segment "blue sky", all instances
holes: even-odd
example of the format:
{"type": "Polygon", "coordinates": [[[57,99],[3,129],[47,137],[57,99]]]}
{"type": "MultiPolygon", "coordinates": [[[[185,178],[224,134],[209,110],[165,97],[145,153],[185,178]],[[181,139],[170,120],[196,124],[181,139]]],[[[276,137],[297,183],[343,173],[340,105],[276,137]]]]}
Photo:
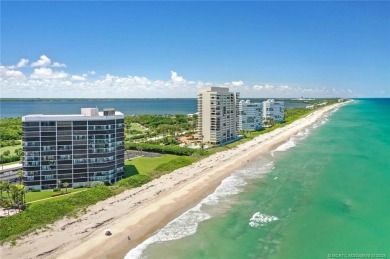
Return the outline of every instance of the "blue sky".
{"type": "Polygon", "coordinates": [[[292,2],[98,2],[94,1],[74,2],[21,2],[1,1],[1,65],[2,97],[194,97],[198,89],[209,85],[226,86],[241,92],[243,97],[328,97],[390,97],[390,2],[292,2]]]}

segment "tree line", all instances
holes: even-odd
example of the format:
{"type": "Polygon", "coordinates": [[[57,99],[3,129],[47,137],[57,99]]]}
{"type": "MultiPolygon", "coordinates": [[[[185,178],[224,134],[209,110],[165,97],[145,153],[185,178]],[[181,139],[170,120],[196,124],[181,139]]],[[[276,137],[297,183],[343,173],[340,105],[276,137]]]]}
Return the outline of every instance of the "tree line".
{"type": "Polygon", "coordinates": [[[25,207],[26,199],[26,191],[24,187],[23,180],[24,172],[20,169],[17,173],[19,181],[19,183],[12,183],[9,181],[4,180],[0,180],[0,206],[4,208],[7,208],[8,210],[13,207],[17,208],[21,210],[25,207]],[[6,193],[7,195],[5,196],[2,195],[6,193]]]}

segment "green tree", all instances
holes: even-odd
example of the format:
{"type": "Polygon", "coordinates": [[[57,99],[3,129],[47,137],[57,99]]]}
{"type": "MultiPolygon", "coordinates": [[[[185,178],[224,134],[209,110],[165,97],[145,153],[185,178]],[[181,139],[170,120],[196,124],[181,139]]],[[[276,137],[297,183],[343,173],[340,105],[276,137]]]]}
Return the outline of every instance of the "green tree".
{"type": "Polygon", "coordinates": [[[1,154],[0,157],[0,163],[2,164],[2,168],[3,170],[4,158],[4,154],[1,154]]]}
{"type": "Polygon", "coordinates": [[[3,197],[3,191],[5,191],[5,181],[4,180],[0,180],[0,199],[4,198],[3,197]]]}
{"type": "Polygon", "coordinates": [[[9,156],[10,154],[10,150],[7,150],[3,152],[3,156],[9,156]]]}
{"type": "Polygon", "coordinates": [[[7,193],[8,199],[10,196],[10,186],[11,186],[10,182],[6,180],[6,181],[3,182],[3,190],[7,193]]]}
{"type": "Polygon", "coordinates": [[[24,207],[25,203],[25,189],[23,184],[12,184],[10,187],[10,194],[11,192],[10,198],[13,205],[18,207],[19,211],[20,210],[24,207]]]}
{"type": "Polygon", "coordinates": [[[19,178],[19,183],[22,184],[24,173],[22,170],[19,170],[18,169],[17,174],[19,178]]]}
{"type": "Polygon", "coordinates": [[[23,154],[23,149],[21,148],[17,148],[19,149],[15,149],[14,152],[17,156],[22,156],[23,154]]]}
{"type": "Polygon", "coordinates": [[[57,187],[61,192],[61,185],[62,181],[61,180],[57,180],[57,187]]]}
{"type": "Polygon", "coordinates": [[[64,182],[63,185],[64,188],[66,188],[66,192],[67,194],[67,189],[69,185],[69,183],[68,182],[64,182]]]}

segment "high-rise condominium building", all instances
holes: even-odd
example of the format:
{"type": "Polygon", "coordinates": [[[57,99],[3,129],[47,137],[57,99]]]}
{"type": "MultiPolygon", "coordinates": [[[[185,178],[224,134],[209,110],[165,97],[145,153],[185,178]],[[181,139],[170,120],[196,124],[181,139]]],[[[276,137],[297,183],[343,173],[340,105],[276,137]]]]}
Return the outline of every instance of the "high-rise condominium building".
{"type": "Polygon", "coordinates": [[[124,176],[124,115],[113,109],[106,109],[100,113],[97,108],[81,108],[81,114],[71,115],[28,115],[22,117],[23,129],[23,149],[24,153],[23,170],[25,174],[24,180],[26,188],[38,190],[51,189],[58,186],[58,180],[69,183],[69,187],[85,186],[97,181],[113,183],[120,179],[124,176]]]}
{"type": "Polygon", "coordinates": [[[277,122],[283,122],[284,120],[284,102],[282,101],[276,101],[273,99],[267,99],[269,100],[263,102],[263,121],[269,121],[269,119],[271,119],[277,122]]]}
{"type": "Polygon", "coordinates": [[[262,127],[262,103],[251,103],[250,100],[241,100],[239,103],[239,130],[249,131],[253,131],[260,130],[262,127]]]}
{"type": "Polygon", "coordinates": [[[238,134],[238,107],[239,93],[233,92],[229,92],[229,88],[213,87],[209,87],[198,92],[198,126],[197,131],[198,135],[198,139],[204,143],[208,143],[212,145],[219,145],[236,139],[238,134]]]}

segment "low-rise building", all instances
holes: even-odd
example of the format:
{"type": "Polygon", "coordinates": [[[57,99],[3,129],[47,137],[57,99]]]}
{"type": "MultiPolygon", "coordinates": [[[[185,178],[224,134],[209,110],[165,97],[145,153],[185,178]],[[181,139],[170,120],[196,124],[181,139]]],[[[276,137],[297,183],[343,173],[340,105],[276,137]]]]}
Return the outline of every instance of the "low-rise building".
{"type": "Polygon", "coordinates": [[[239,103],[239,130],[249,131],[253,131],[260,130],[262,127],[262,103],[251,103],[250,100],[241,100],[239,103]]]}

